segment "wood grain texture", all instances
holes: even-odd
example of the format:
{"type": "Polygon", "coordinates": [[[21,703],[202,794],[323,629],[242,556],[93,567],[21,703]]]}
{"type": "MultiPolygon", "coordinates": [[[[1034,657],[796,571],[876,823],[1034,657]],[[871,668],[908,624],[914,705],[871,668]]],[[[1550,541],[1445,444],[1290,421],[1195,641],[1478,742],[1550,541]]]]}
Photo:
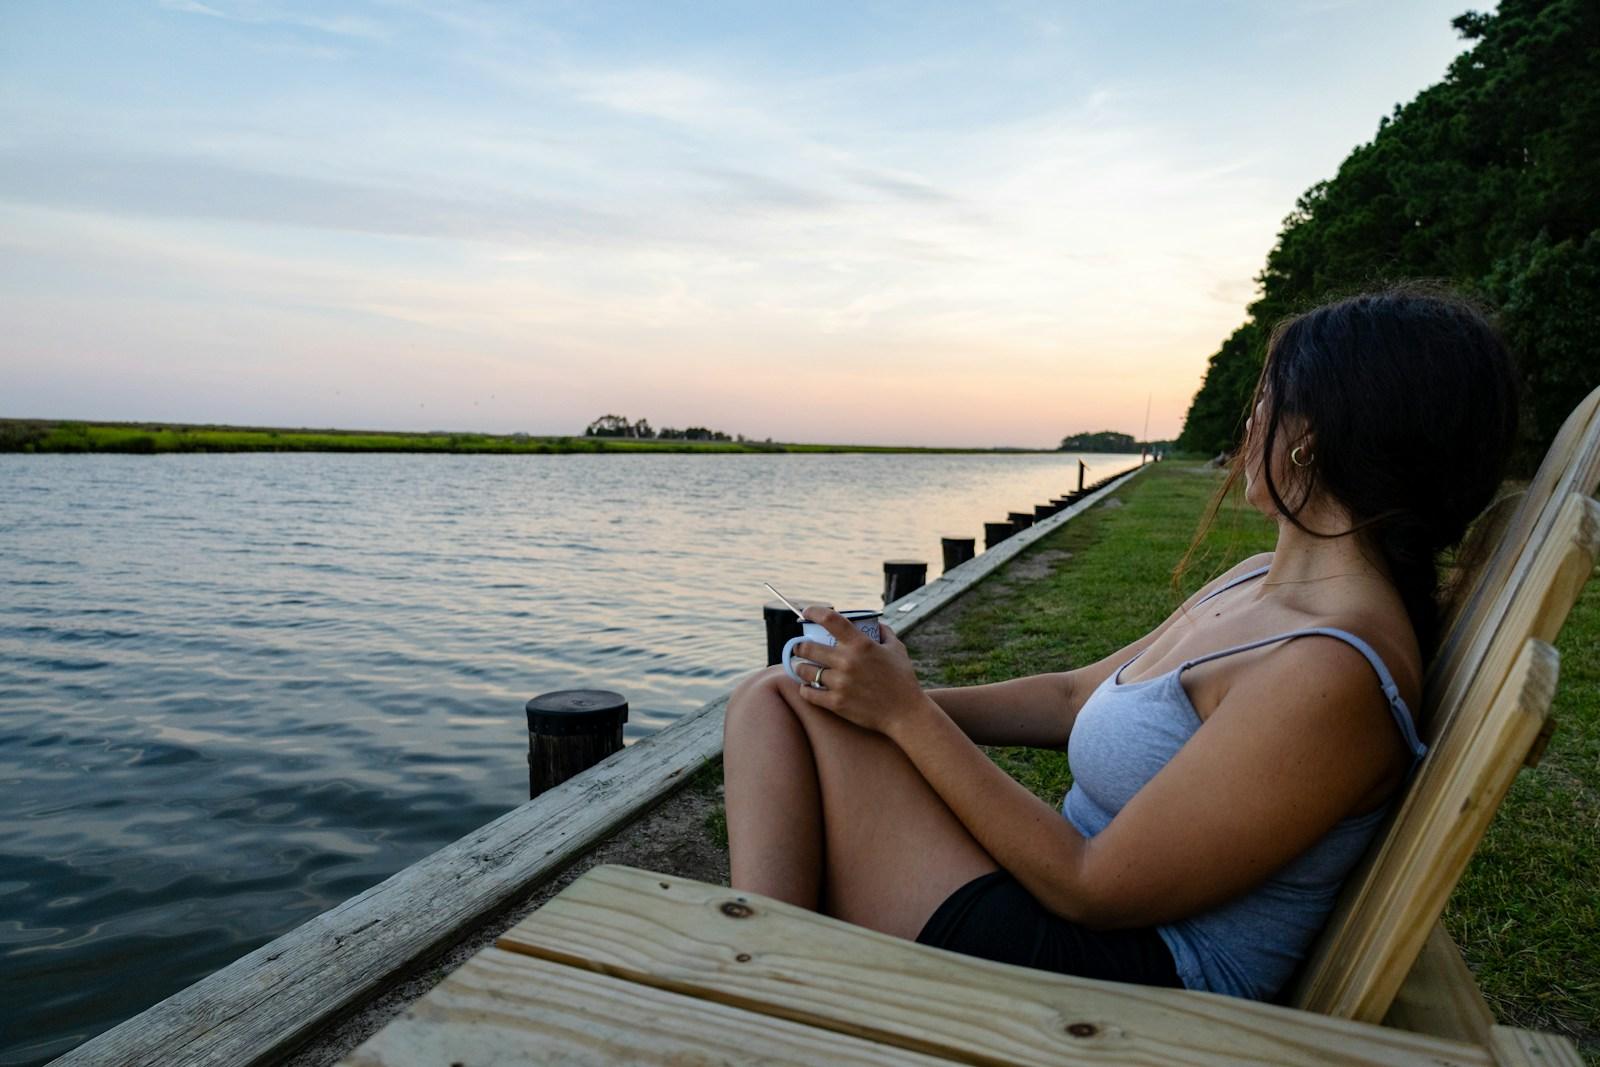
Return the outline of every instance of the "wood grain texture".
{"type": "Polygon", "coordinates": [[[1474,522],[1455,554],[1446,577],[1446,598],[1440,620],[1441,647],[1436,655],[1433,667],[1449,660],[1448,647],[1453,639],[1457,640],[1465,631],[1457,623],[1485,593],[1485,582],[1492,571],[1491,565],[1495,554],[1506,551],[1507,533],[1513,521],[1521,515],[1528,494],[1525,488],[1496,499],[1474,522]]]}
{"type": "Polygon", "coordinates": [[[244,1065],[270,1062],[338,1014],[383,988],[391,976],[448,943],[460,931],[522,895],[650,805],[720,753],[724,697],[490,823],[61,1057],[55,1064],[172,1067],[195,1065],[244,1065]]]}
{"type": "Polygon", "coordinates": [[[1495,1025],[1491,1031],[1489,1047],[1497,1067],[1584,1067],[1583,1060],[1571,1042],[1556,1035],[1495,1025]]]}
{"type": "Polygon", "coordinates": [[[1347,1018],[1381,1021],[1516,774],[1544,722],[1557,680],[1559,659],[1554,647],[1529,638],[1496,698],[1491,701],[1469,745],[1439,766],[1441,771],[1412,791],[1409,812],[1391,828],[1356,913],[1343,915],[1337,938],[1322,943],[1310,959],[1315,971],[1295,1002],[1298,1006],[1347,1018]]]}
{"type": "MultiPolygon", "coordinates": [[[[1530,637],[1544,643],[1553,640],[1591,573],[1600,547],[1600,502],[1573,493],[1563,501],[1547,537],[1527,545],[1510,586],[1517,591],[1499,614],[1476,622],[1487,629],[1486,641],[1465,643],[1459,647],[1475,649],[1479,659],[1459,671],[1472,679],[1433,711],[1445,725],[1433,735],[1430,751],[1385,832],[1349,881],[1325,930],[1309,954],[1291,1001],[1305,1009],[1369,1021],[1382,1020],[1392,998],[1516,772],[1533,746],[1548,712],[1548,699],[1536,714],[1517,699],[1496,700],[1530,637]],[[1458,823],[1455,807],[1469,801],[1477,807],[1458,823]],[[1424,886],[1427,910],[1409,895],[1424,886]],[[1395,920],[1401,910],[1417,927],[1403,928],[1395,920]],[[1484,762],[1489,753],[1508,764],[1495,769],[1484,762]],[[1461,833],[1470,824],[1478,835],[1468,840],[1461,833]],[[1535,733],[1522,737],[1531,723],[1535,733]]],[[[1553,649],[1549,670],[1521,683],[1554,691],[1553,649]]]]}
{"type": "Polygon", "coordinates": [[[973,1064],[1428,1064],[1488,1064],[1482,1047],[1212,994],[1092,981],[976,959],[898,939],[763,897],[631,868],[597,866],[499,939],[499,947],[774,1016],[973,1064]]]}
{"type": "Polygon", "coordinates": [[[1396,869],[1418,861],[1402,844],[1403,826],[1437,821],[1436,803],[1457,760],[1477,743],[1484,715],[1528,637],[1552,641],[1593,568],[1600,522],[1592,495],[1600,481],[1600,389],[1595,390],[1569,415],[1515,509],[1495,508],[1484,533],[1491,545],[1477,555],[1477,574],[1464,576],[1424,686],[1421,731],[1431,750],[1385,833],[1346,884],[1339,903],[1296,981],[1291,1002],[1304,1008],[1364,1019],[1382,1018],[1389,1006],[1378,992],[1409,970],[1420,937],[1438,916],[1428,916],[1398,944],[1377,944],[1377,929],[1391,900],[1383,894],[1400,880],[1396,869]]]}
{"type": "Polygon", "coordinates": [[[344,1060],[340,1067],[427,1067],[503,1065],[632,1064],[678,1067],[693,1064],[790,1064],[817,1067],[949,1067],[949,1061],[794,1023],[490,947],[479,953],[344,1060]]]}
{"type": "Polygon", "coordinates": [[[1398,991],[1384,1020],[1384,1025],[1477,1044],[1486,1044],[1495,1020],[1461,954],[1442,925],[1435,923],[1412,969],[1398,991]]]}
{"type": "MultiPolygon", "coordinates": [[[[1492,634],[1493,620],[1505,614],[1506,604],[1517,595],[1519,564],[1528,546],[1547,539],[1568,496],[1592,497],[1600,483],[1600,388],[1595,389],[1574,409],[1558,432],[1493,551],[1488,555],[1475,581],[1469,582],[1431,663],[1426,690],[1435,693],[1437,701],[1453,707],[1460,691],[1471,681],[1470,674],[1492,634]]],[[[1437,721],[1429,725],[1436,729],[1444,724],[1437,721]]]]}

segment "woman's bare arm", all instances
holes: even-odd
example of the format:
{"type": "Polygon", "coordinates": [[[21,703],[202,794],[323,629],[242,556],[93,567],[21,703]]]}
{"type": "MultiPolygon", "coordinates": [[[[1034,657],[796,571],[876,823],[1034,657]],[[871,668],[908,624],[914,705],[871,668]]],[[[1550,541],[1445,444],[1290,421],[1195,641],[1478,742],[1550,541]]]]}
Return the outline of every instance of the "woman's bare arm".
{"type": "Polygon", "coordinates": [[[1235,684],[1201,731],[1134,797],[1101,834],[1088,841],[1054,808],[1035,797],[959,735],[953,723],[935,707],[898,719],[886,731],[986,851],[1051,912],[1100,928],[1152,925],[1196,913],[1238,895],[1308,847],[1360,804],[1400,755],[1397,734],[1368,665],[1359,653],[1330,639],[1307,639],[1286,646],[1235,684]]]}
{"type": "Polygon", "coordinates": [[[1082,702],[1118,667],[1156,641],[1199,600],[1222,583],[1270,560],[1270,553],[1248,558],[1199,590],[1150,633],[1098,661],[1070,671],[1029,676],[986,685],[928,690],[928,694],[971,741],[981,745],[1008,745],[1064,749],[1082,702]]]}
{"type": "Polygon", "coordinates": [[[973,742],[982,745],[1002,745],[1059,748],[1065,746],[1075,712],[1073,671],[1023,677],[997,683],[966,687],[930,690],[928,694],[973,742]]]}

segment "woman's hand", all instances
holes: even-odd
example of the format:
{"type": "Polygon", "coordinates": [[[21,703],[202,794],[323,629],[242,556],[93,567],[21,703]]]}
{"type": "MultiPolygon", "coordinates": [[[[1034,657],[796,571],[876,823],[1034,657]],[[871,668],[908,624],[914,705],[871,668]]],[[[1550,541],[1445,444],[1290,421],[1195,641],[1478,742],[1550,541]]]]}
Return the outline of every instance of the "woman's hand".
{"type": "Polygon", "coordinates": [[[875,642],[840,614],[830,609],[812,606],[805,611],[807,621],[820,623],[838,643],[832,646],[805,641],[796,646],[794,657],[818,664],[821,670],[798,663],[795,671],[807,682],[799,687],[802,698],[857,725],[888,735],[922,711],[936,707],[920,688],[907,649],[888,626],[880,623],[882,643],[875,642]],[[822,675],[820,689],[813,683],[818,672],[822,675]]]}

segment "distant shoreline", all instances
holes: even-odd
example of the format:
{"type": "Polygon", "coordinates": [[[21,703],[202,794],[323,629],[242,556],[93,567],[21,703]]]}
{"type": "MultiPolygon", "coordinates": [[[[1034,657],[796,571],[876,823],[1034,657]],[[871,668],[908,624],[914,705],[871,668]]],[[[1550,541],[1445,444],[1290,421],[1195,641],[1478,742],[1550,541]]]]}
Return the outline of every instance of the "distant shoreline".
{"type": "Polygon", "coordinates": [[[481,454],[672,453],[832,453],[1053,454],[1060,449],[978,448],[785,443],[762,441],[688,441],[614,437],[506,435],[444,432],[416,433],[336,429],[245,427],[205,424],[111,422],[0,418],[0,453],[70,454],[79,453],[149,454],[265,452],[391,452],[481,454]]]}

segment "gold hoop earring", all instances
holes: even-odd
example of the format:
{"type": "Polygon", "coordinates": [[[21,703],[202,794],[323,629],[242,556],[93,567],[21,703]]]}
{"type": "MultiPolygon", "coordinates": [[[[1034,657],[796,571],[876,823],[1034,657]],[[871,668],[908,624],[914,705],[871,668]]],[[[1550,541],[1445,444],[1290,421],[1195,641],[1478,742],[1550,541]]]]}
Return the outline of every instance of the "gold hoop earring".
{"type": "Polygon", "coordinates": [[[1290,459],[1293,464],[1298,467],[1303,468],[1309,467],[1314,461],[1314,456],[1308,457],[1302,460],[1301,456],[1304,446],[1300,445],[1291,450],[1290,459]]]}

